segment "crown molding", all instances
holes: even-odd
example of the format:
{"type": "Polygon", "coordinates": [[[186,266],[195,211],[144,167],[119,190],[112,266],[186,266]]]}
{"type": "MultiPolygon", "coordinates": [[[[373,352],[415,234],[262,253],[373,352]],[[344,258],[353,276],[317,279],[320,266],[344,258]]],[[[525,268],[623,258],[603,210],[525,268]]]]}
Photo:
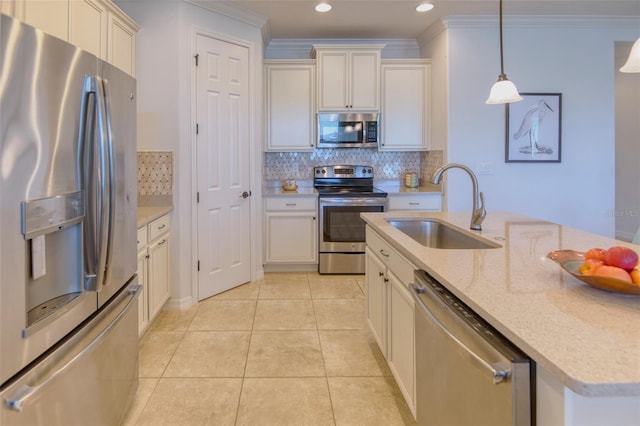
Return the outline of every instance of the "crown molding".
{"type": "MultiPolygon", "coordinates": [[[[512,28],[526,28],[587,29],[600,29],[604,28],[619,29],[623,28],[636,29],[640,28],[640,17],[618,16],[557,16],[541,15],[529,16],[520,15],[518,16],[503,16],[503,27],[512,28]]],[[[431,25],[416,38],[418,46],[423,46],[431,41],[444,31],[451,28],[497,28],[499,24],[499,17],[492,15],[454,15],[441,18],[431,25]]]]}
{"type": "MultiPolygon", "coordinates": [[[[550,28],[573,29],[594,29],[627,27],[631,29],[637,29],[640,25],[640,16],[589,16],[531,15],[515,15],[510,16],[503,16],[503,27],[526,28],[550,28]]],[[[478,15],[474,16],[452,15],[440,19],[440,23],[444,29],[453,28],[482,28],[489,27],[493,28],[500,24],[498,15],[478,15]]]]}
{"type": "Polygon", "coordinates": [[[215,13],[220,14],[255,27],[261,29],[263,43],[263,47],[266,47],[270,39],[270,26],[267,17],[236,5],[227,0],[183,0],[186,2],[215,13]]]}
{"type": "Polygon", "coordinates": [[[383,51],[407,50],[418,49],[418,45],[415,39],[274,39],[269,42],[267,47],[271,52],[281,51],[291,51],[308,52],[311,59],[312,55],[313,45],[348,45],[352,47],[362,45],[375,45],[384,46],[383,51]]]}

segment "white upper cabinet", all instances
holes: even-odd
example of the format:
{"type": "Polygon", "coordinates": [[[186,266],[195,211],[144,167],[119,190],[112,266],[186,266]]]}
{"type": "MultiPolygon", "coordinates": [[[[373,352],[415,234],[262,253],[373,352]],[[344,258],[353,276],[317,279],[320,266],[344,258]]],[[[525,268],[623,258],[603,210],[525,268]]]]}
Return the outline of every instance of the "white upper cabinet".
{"type": "Polygon", "coordinates": [[[123,70],[131,75],[135,75],[135,35],[139,28],[137,24],[123,12],[111,0],[0,0],[2,13],[12,16],[51,35],[55,36],[91,53],[123,70]]]}
{"type": "Polygon", "coordinates": [[[317,87],[318,99],[318,111],[378,111],[380,107],[380,58],[383,45],[359,45],[355,46],[337,45],[313,45],[317,61],[318,83],[317,87]]]}
{"type": "Polygon", "coordinates": [[[108,12],[103,2],[92,0],[75,0],[69,2],[70,13],[69,30],[69,42],[89,52],[102,59],[106,59],[107,37],[107,30],[108,12]]]}
{"type": "Polygon", "coordinates": [[[67,0],[56,0],[42,1],[14,0],[15,5],[14,9],[15,17],[32,26],[42,30],[47,33],[64,40],[68,42],[69,18],[69,12],[70,2],[67,0]]]}
{"type": "Polygon", "coordinates": [[[380,142],[380,151],[417,151],[430,149],[430,61],[424,60],[384,60],[381,66],[382,78],[382,96],[380,142]]]}
{"type": "Polygon", "coordinates": [[[266,142],[265,151],[286,151],[297,152],[314,150],[315,138],[315,66],[314,61],[306,60],[298,61],[265,61],[265,99],[266,103],[265,114],[265,126],[266,142]]]}
{"type": "Polygon", "coordinates": [[[109,11],[108,28],[107,61],[117,67],[135,77],[135,37],[138,27],[123,13],[114,13],[114,11],[109,11]]]}

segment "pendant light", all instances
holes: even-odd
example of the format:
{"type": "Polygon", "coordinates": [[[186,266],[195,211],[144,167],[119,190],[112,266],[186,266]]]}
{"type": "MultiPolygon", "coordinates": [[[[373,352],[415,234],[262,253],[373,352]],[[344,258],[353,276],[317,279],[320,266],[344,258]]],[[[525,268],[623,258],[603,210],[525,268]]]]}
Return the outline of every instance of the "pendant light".
{"type": "Polygon", "coordinates": [[[632,47],[628,58],[626,62],[619,70],[620,72],[629,73],[640,73],[640,38],[638,38],[632,47]]]}
{"type": "Polygon", "coordinates": [[[486,101],[486,104],[502,104],[520,101],[523,99],[520,95],[515,85],[509,80],[504,72],[503,45],[502,0],[500,0],[499,5],[500,5],[499,18],[500,40],[500,61],[501,71],[496,83],[492,86],[489,97],[486,101]]]}

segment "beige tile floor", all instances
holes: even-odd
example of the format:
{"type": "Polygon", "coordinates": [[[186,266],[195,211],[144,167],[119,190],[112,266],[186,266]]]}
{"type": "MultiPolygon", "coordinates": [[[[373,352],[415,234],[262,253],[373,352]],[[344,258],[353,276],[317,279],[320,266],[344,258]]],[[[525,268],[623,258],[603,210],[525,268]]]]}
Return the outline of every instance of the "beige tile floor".
{"type": "Polygon", "coordinates": [[[363,276],[328,276],[315,273],[269,273],[261,281],[249,283],[203,301],[186,311],[162,311],[140,342],[139,386],[134,403],[125,420],[124,425],[398,425],[415,424],[384,359],[366,325],[363,286],[363,276]]]}

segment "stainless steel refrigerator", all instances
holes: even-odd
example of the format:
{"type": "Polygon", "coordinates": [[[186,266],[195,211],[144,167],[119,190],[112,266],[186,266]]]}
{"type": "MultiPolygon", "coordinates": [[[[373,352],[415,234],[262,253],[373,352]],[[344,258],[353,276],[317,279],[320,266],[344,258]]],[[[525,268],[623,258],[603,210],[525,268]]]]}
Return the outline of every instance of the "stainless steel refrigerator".
{"type": "Polygon", "coordinates": [[[0,314],[0,425],[111,425],[120,423],[137,388],[138,358],[136,248],[136,136],[135,79],[92,55],[2,14],[0,26],[0,314]]]}

